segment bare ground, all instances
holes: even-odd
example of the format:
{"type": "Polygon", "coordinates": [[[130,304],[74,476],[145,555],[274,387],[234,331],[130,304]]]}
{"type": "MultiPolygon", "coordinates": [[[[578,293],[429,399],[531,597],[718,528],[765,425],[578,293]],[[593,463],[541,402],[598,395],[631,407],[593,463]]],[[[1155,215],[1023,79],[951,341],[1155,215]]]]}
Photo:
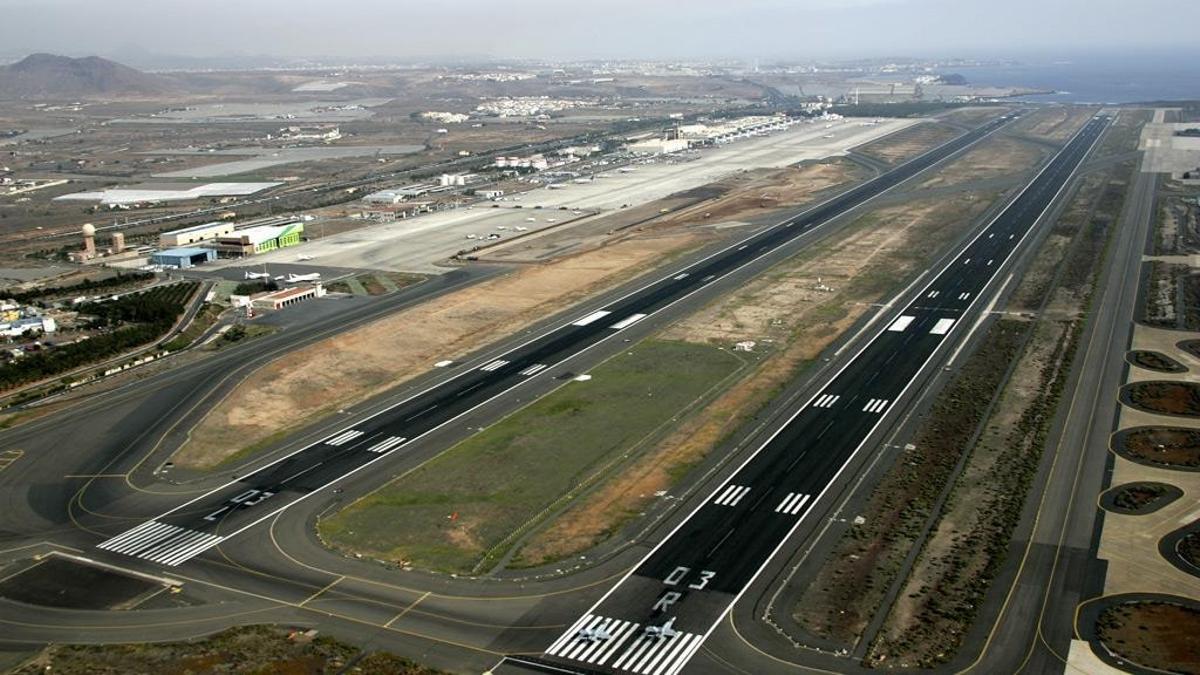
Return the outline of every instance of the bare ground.
{"type": "Polygon", "coordinates": [[[962,156],[955,164],[956,170],[952,172],[940,172],[921,184],[922,188],[942,187],[962,184],[973,181],[1023,173],[1037,164],[1046,152],[1030,143],[1003,136],[994,136],[984,141],[962,156]]]}
{"type": "Polygon", "coordinates": [[[1096,111],[1096,107],[1086,107],[1064,106],[1065,107],[1044,108],[1027,114],[1015,125],[1022,131],[1030,136],[1052,141],[1065,141],[1077,131],[1096,111]]]}
{"type": "Polygon", "coordinates": [[[945,143],[963,132],[950,126],[933,122],[916,125],[858,148],[860,152],[876,157],[888,163],[896,163],[945,143]]]}

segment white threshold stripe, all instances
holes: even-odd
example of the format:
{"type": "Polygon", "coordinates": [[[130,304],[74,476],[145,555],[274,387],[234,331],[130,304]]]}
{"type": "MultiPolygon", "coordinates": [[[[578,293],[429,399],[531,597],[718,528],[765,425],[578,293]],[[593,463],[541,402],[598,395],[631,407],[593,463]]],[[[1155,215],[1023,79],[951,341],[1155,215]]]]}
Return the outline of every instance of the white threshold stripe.
{"type": "Polygon", "coordinates": [[[789,493],[775,510],[778,513],[782,513],[790,515],[795,515],[804,505],[810,499],[810,495],[801,493],[789,493]]]}
{"type": "Polygon", "coordinates": [[[368,448],[368,451],[374,453],[382,453],[392,449],[397,446],[405,442],[407,439],[403,437],[392,436],[368,448]]]}
{"type": "Polygon", "coordinates": [[[543,364],[536,364],[519,372],[520,375],[526,376],[530,376],[535,374],[548,367],[547,365],[543,364]]]}
{"type": "Polygon", "coordinates": [[[612,312],[600,310],[586,316],[572,323],[573,326],[586,326],[597,321],[610,314],[612,312]]]}
{"type": "Polygon", "coordinates": [[[930,332],[931,334],[938,335],[943,335],[949,332],[957,320],[950,318],[939,319],[930,332]]]}
{"type": "Polygon", "coordinates": [[[675,280],[681,280],[688,277],[690,275],[689,274],[685,272],[677,275],[672,278],[675,280]]]}
{"type": "Polygon", "coordinates": [[[593,616],[592,614],[587,614],[582,617],[566,631],[553,643],[546,649],[544,653],[554,655],[561,644],[575,637],[581,626],[593,616]]]}
{"type": "Polygon", "coordinates": [[[893,332],[902,332],[915,320],[915,316],[904,315],[899,317],[889,326],[887,330],[893,332]]]}
{"type": "Polygon", "coordinates": [[[510,362],[502,359],[498,359],[479,368],[479,370],[491,372],[496,370],[508,364],[510,362]]]}
{"type": "Polygon", "coordinates": [[[135,557],[170,566],[175,566],[188,560],[223,541],[224,537],[217,535],[152,520],[98,544],[96,548],[135,557]]]}
{"type": "Polygon", "coordinates": [[[825,394],[819,397],[812,405],[812,407],[827,408],[831,408],[836,401],[840,399],[840,395],[825,394]]]}
{"type": "Polygon", "coordinates": [[[623,329],[637,322],[646,317],[646,314],[634,314],[612,325],[611,328],[618,330],[623,329]]]}
{"type": "Polygon", "coordinates": [[[364,432],[352,429],[341,433],[325,441],[327,445],[337,446],[342,445],[349,441],[362,435],[364,432]]]}
{"type": "Polygon", "coordinates": [[[635,636],[641,626],[639,623],[633,622],[627,632],[616,640],[603,654],[598,655],[597,660],[594,662],[598,665],[604,665],[613,655],[617,653],[622,645],[631,637],[635,636]]]}
{"type": "Polygon", "coordinates": [[[129,531],[105,541],[98,545],[99,548],[116,552],[123,552],[147,545],[152,541],[156,541],[175,532],[178,527],[152,520],[129,531]]]}
{"type": "MultiPolygon", "coordinates": [[[[560,655],[565,658],[574,658],[575,655],[580,653],[591,643],[585,639],[578,639],[565,646],[560,655]]],[[[595,631],[602,629],[606,624],[608,620],[604,617],[600,616],[596,616],[594,620],[584,628],[584,630],[595,631]]]]}
{"type": "Polygon", "coordinates": [[[734,506],[749,492],[751,488],[747,486],[729,485],[727,489],[716,499],[712,501],[716,504],[726,506],[734,506]]]}

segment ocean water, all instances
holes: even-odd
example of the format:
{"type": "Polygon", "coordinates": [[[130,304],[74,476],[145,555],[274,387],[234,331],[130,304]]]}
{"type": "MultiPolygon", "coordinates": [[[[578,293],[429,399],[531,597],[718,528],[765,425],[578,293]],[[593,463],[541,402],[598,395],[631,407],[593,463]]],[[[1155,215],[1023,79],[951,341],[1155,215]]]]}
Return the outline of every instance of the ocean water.
{"type": "Polygon", "coordinates": [[[1057,91],[1053,94],[1023,97],[1019,100],[1048,102],[1097,103],[1126,103],[1165,100],[1200,100],[1200,59],[1195,54],[1154,57],[1135,57],[1077,58],[1024,63],[1019,65],[968,67],[953,69],[976,85],[1017,86],[1057,91]]]}

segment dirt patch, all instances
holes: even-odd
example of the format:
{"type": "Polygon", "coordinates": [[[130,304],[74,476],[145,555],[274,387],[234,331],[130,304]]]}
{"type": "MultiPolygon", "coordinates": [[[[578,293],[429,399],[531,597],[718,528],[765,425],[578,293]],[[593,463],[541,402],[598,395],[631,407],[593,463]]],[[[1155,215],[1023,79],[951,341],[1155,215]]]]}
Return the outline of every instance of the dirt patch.
{"type": "Polygon", "coordinates": [[[1177,673],[1200,674],[1200,640],[1195,639],[1200,633],[1200,610],[1165,602],[1128,602],[1104,610],[1097,619],[1096,630],[1098,638],[1108,650],[1142,667],[1177,673]]]}
{"type": "Polygon", "coordinates": [[[1167,373],[1182,373],[1188,370],[1183,364],[1160,352],[1149,350],[1134,350],[1127,353],[1126,360],[1131,364],[1145,369],[1167,373]]]}
{"type": "Polygon", "coordinates": [[[1071,137],[1098,110],[1093,107],[1086,107],[1064,106],[1065,107],[1044,108],[1025,114],[1014,126],[1027,135],[1053,141],[1064,141],[1071,137]]]}
{"type": "Polygon", "coordinates": [[[1189,265],[1152,261],[1148,265],[1146,289],[1139,319],[1144,324],[1155,327],[1184,330],[1200,330],[1200,273],[1189,265]]]}
{"type": "Polygon", "coordinates": [[[528,564],[553,560],[583,551],[610,537],[623,524],[645,510],[656,492],[668,490],[727,436],[770,400],[786,382],[879,301],[899,288],[904,279],[939,253],[921,242],[952,242],[987,207],[991,200],[970,193],[958,201],[921,200],[876,211],[861,217],[839,236],[819,244],[767,272],[742,289],[724,297],[668,328],[662,337],[728,347],[740,341],[753,341],[755,350],[772,352],[766,361],[705,408],[704,415],[687,421],[671,436],[530,539],[520,554],[520,561],[528,564]]]}
{"type": "Polygon", "coordinates": [[[857,148],[858,152],[878,158],[890,164],[894,164],[919,154],[951,140],[961,134],[962,132],[948,125],[930,122],[913,126],[857,148]]]}
{"type": "Polygon", "coordinates": [[[919,184],[923,188],[946,187],[974,181],[1013,175],[1023,173],[1038,165],[1047,152],[1031,143],[1004,136],[992,136],[970,150],[955,162],[956,171],[950,172],[942,172],[919,184]]]}
{"type": "Polygon", "coordinates": [[[249,626],[229,629],[207,639],[190,641],[117,645],[53,645],[15,671],[14,675],[34,675],[51,672],[64,675],[113,675],[131,673],[155,673],[171,675],[228,673],[238,675],[332,675],[336,673],[391,673],[397,675],[436,675],[442,672],[423,667],[405,659],[384,653],[369,655],[347,670],[347,665],[360,651],[348,644],[299,629],[287,630],[271,626],[249,626]],[[379,668],[366,669],[366,664],[379,664],[379,668]]]}
{"type": "Polygon", "coordinates": [[[1161,414],[1191,417],[1200,417],[1200,383],[1160,381],[1144,381],[1125,385],[1120,392],[1120,398],[1123,403],[1144,411],[1161,414]]]}
{"type": "Polygon", "coordinates": [[[1180,557],[1194,568],[1200,569],[1200,531],[1192,531],[1182,537],[1178,543],[1176,549],[1180,557]]]}
{"type": "Polygon", "coordinates": [[[1200,469],[1200,430],[1175,427],[1139,427],[1119,431],[1112,436],[1112,450],[1134,462],[1172,468],[1200,469]]]}
{"type": "Polygon", "coordinates": [[[194,429],[173,460],[179,465],[207,469],[239,452],[327,414],[384,391],[428,369],[436,361],[461,357],[479,346],[511,334],[537,320],[654,267],[670,257],[698,245],[707,239],[694,231],[677,231],[649,232],[623,239],[604,248],[545,265],[532,267],[421,304],[381,320],[300,349],[257,370],[214,407],[194,429]]]}
{"type": "Polygon", "coordinates": [[[1176,346],[1180,349],[1197,358],[1200,358],[1200,340],[1184,340],[1177,343],[1176,346]]]}
{"type": "Polygon", "coordinates": [[[1177,487],[1163,483],[1140,481],[1114,487],[1102,494],[1100,500],[1100,505],[1107,510],[1124,515],[1145,515],[1158,511],[1183,495],[1182,491],[1177,487]]]}
{"type": "MultiPolygon", "coordinates": [[[[698,221],[720,222],[725,221],[743,221],[758,217],[775,209],[796,207],[808,203],[813,195],[862,177],[862,169],[842,158],[829,161],[782,169],[745,172],[707,188],[700,195],[707,201],[675,212],[663,219],[664,226],[694,224],[698,221]]],[[[692,195],[697,190],[693,190],[678,196],[692,195]]]]}

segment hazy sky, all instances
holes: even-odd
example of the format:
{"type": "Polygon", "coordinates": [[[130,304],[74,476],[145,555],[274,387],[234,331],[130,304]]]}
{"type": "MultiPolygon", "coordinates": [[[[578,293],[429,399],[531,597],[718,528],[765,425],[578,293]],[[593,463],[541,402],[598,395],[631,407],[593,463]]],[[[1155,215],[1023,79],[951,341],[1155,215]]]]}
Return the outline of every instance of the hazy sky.
{"type": "Polygon", "coordinates": [[[515,57],[690,58],[694,57],[827,58],[897,55],[1021,55],[1098,50],[1119,53],[1137,49],[1186,48],[1192,52],[1200,31],[1200,3],[1190,0],[795,0],[285,0],[0,0],[0,50],[11,55],[27,51],[49,51],[74,55],[123,53],[134,47],[154,52],[203,56],[241,54],[428,57],[472,55],[515,57]]]}

